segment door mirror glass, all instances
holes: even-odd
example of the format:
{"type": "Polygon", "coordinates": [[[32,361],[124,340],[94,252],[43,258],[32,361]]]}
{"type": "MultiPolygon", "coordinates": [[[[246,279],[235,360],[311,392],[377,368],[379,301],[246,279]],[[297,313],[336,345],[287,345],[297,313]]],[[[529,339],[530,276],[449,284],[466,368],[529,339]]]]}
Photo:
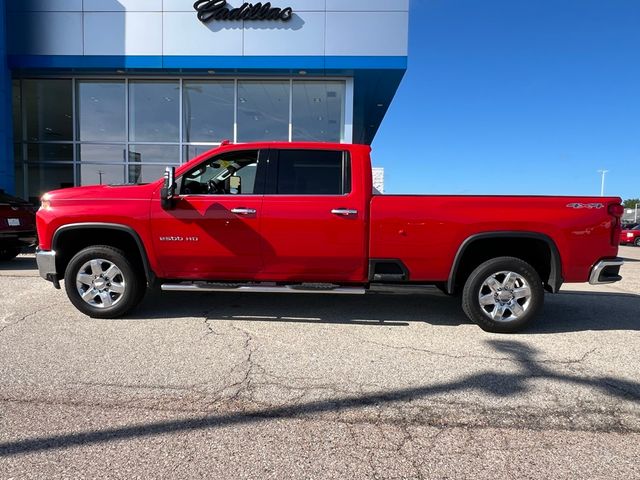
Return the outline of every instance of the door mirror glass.
{"type": "Polygon", "coordinates": [[[174,200],[176,187],[175,182],[175,167],[167,167],[165,171],[164,178],[164,182],[163,186],[161,190],[161,204],[163,209],[168,210],[172,209],[174,205],[174,200]]]}

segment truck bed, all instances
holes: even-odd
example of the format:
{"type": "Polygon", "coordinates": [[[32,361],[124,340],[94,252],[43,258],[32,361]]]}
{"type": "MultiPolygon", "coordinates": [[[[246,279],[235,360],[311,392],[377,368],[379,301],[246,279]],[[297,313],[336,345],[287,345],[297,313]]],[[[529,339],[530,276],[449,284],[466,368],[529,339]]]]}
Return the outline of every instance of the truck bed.
{"type": "Polygon", "coordinates": [[[519,232],[523,234],[541,235],[554,239],[557,249],[564,253],[562,278],[567,282],[587,282],[590,269],[603,253],[615,256],[618,248],[611,241],[611,230],[613,218],[607,212],[607,205],[620,201],[613,197],[531,196],[402,195],[376,195],[371,198],[369,251],[371,258],[400,258],[410,273],[410,281],[446,281],[460,247],[468,238],[487,232],[497,236],[502,232],[519,232]]]}

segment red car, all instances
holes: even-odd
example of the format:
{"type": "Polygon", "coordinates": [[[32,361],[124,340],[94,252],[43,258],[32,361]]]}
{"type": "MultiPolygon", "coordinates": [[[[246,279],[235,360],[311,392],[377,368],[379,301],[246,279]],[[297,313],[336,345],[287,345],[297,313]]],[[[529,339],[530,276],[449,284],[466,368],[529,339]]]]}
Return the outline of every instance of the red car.
{"type": "Polygon", "coordinates": [[[463,309],[469,318],[488,331],[511,332],[521,329],[533,319],[543,304],[545,291],[558,292],[563,282],[611,283],[620,280],[621,259],[617,258],[622,210],[620,197],[579,197],[408,195],[373,195],[370,147],[360,145],[297,143],[261,143],[233,145],[223,141],[223,145],[177,168],[168,168],[165,178],[146,185],[90,186],[54,191],[44,195],[37,219],[40,242],[37,258],[40,275],[58,287],[63,278],[69,300],[84,314],[105,319],[122,316],[140,302],[148,286],[158,286],[164,291],[365,294],[381,284],[408,285],[434,285],[449,294],[461,293],[463,309]]]}
{"type": "Polygon", "coordinates": [[[33,246],[36,242],[35,211],[32,205],[25,201],[7,194],[2,190],[0,190],[0,261],[6,261],[14,258],[19,254],[23,247],[33,246]]]}
{"type": "Polygon", "coordinates": [[[621,231],[620,238],[620,244],[632,244],[636,246],[640,246],[640,225],[639,225],[631,229],[626,229],[621,231]]]}

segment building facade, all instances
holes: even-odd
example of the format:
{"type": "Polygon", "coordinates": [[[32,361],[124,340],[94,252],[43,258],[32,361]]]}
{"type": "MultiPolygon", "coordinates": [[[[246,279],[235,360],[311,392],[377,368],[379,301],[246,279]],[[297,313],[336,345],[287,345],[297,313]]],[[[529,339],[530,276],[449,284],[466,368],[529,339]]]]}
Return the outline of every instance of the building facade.
{"type": "Polygon", "coordinates": [[[160,177],[165,165],[177,165],[227,139],[236,142],[271,140],[371,143],[407,68],[408,0],[277,0],[268,5],[219,0],[125,0],[0,0],[0,14],[7,26],[0,40],[0,92],[2,96],[0,187],[34,201],[46,190],[84,184],[152,181],[160,177]]]}

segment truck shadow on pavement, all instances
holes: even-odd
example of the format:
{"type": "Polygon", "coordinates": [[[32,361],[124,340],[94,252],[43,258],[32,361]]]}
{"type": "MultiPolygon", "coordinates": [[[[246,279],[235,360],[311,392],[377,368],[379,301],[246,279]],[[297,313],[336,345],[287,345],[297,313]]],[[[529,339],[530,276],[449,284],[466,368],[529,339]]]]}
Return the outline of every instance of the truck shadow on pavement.
{"type": "MultiPolygon", "coordinates": [[[[203,317],[213,321],[271,322],[300,324],[330,324],[352,326],[405,327],[415,322],[443,326],[457,326],[470,323],[462,311],[459,298],[446,296],[433,289],[426,289],[424,294],[376,294],[360,296],[332,296],[312,294],[209,293],[149,292],[144,302],[128,319],[157,319],[203,317]]],[[[531,327],[522,334],[542,334],[596,330],[640,330],[640,295],[608,293],[566,292],[546,296],[544,310],[531,327]]]]}
{"type": "MultiPolygon", "coordinates": [[[[323,400],[309,401],[234,412],[200,416],[193,418],[152,422],[145,424],[38,437],[0,443],[0,457],[114,442],[132,439],[226,427],[236,425],[248,425],[275,419],[292,419],[321,414],[337,414],[369,407],[390,407],[401,402],[409,402],[428,398],[432,396],[462,391],[475,392],[498,398],[512,397],[531,390],[530,383],[543,379],[592,390],[623,401],[640,402],[640,383],[608,376],[584,376],[568,372],[559,372],[553,368],[553,364],[537,358],[540,352],[524,343],[512,340],[487,340],[487,344],[500,355],[500,359],[514,362],[519,368],[515,373],[485,371],[466,376],[457,381],[429,384],[415,387],[369,393],[360,395],[345,395],[323,400]]],[[[592,427],[600,430],[625,432],[631,430],[612,417],[609,424],[592,427]]],[[[564,420],[569,423],[565,428],[572,428],[576,412],[571,410],[564,420]]],[[[498,417],[492,421],[499,423],[504,421],[508,413],[498,409],[498,417]]],[[[536,427],[525,423],[534,421],[525,414],[520,420],[521,426],[536,427]]],[[[446,426],[432,420],[435,426],[446,426]]],[[[483,426],[491,426],[491,420],[484,420],[488,424],[483,426]]],[[[512,421],[518,422],[518,416],[512,421]]],[[[580,428],[577,423],[573,428],[580,428]]]]}

